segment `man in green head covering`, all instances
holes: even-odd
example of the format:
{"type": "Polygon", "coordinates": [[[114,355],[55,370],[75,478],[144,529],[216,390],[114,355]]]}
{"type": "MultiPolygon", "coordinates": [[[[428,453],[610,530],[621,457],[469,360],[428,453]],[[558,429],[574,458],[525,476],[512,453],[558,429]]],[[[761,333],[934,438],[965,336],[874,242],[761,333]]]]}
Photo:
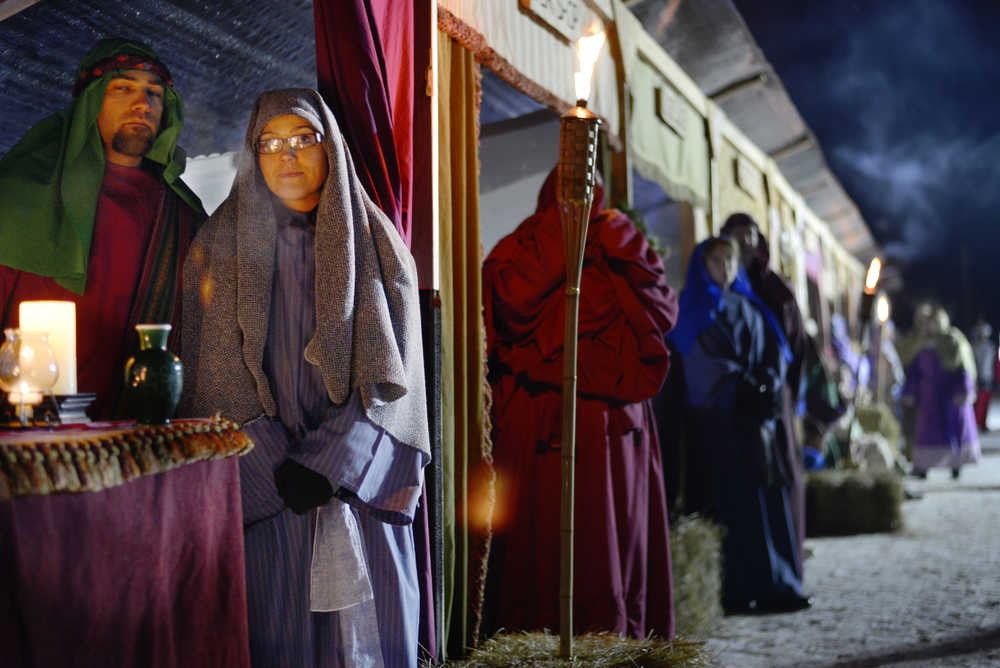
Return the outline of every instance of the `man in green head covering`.
{"type": "Polygon", "coordinates": [[[0,161],[0,305],[4,327],[17,326],[19,302],[46,298],[76,303],[79,391],[98,393],[90,412],[94,419],[116,415],[124,360],[135,342],[134,325],[141,322],[173,323],[175,335],[179,334],[181,270],[188,245],[205,214],[196,195],[179,178],[184,168],[184,152],[176,145],[183,123],[183,106],[168,69],[152,50],[141,44],[120,39],[104,39],[88,52],[77,71],[72,103],[36,124],[0,161]]]}

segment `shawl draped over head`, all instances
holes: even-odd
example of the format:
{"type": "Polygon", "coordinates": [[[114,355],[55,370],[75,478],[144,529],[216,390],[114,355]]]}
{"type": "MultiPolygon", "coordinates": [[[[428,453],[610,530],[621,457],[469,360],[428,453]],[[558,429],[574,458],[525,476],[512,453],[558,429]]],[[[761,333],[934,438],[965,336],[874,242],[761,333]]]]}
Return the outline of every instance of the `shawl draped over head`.
{"type": "Polygon", "coordinates": [[[796,297],[787,282],[776,272],[770,268],[770,245],[766,236],[752,216],[738,211],[727,218],[721,232],[721,237],[731,236],[731,232],[738,226],[751,226],[757,230],[758,240],[754,255],[749,264],[744,266],[753,292],[775,317],[780,326],[792,355],[787,371],[786,380],[790,389],[799,387],[804,369],[806,345],[805,327],[796,297]]]}
{"type": "Polygon", "coordinates": [[[262,177],[253,147],[267,123],[275,117],[291,114],[304,118],[320,133],[330,169],[316,210],[315,277],[317,330],[303,353],[307,361],[319,367],[329,399],[340,406],[354,390],[360,394],[367,417],[399,441],[430,455],[415,264],[393,224],[366,194],[356,174],[345,141],[330,110],[314,90],[290,89],[262,93],[253,108],[235,181],[228,197],[202,228],[193,243],[185,265],[183,347],[188,412],[204,416],[218,411],[241,424],[264,414],[274,416],[278,409],[262,365],[268,328],[277,231],[273,197],[262,177]]]}
{"type": "MultiPolygon", "coordinates": [[[[83,295],[97,202],[105,170],[105,152],[97,121],[102,108],[106,86],[116,72],[148,64],[151,71],[166,72],[156,54],[144,45],[120,39],[104,39],[86,54],[74,78],[78,82],[89,81],[68,106],[37,123],[0,161],[0,237],[5,241],[0,247],[0,264],[53,279],[62,287],[83,295]]],[[[159,133],[144,158],[162,167],[164,182],[197,212],[202,210],[198,199],[179,178],[184,169],[185,155],[176,143],[183,124],[183,103],[169,81],[164,81],[164,107],[159,133]]]]}
{"type": "Polygon", "coordinates": [[[756,260],[766,268],[770,259],[770,250],[762,231],[754,218],[748,214],[744,213],[734,213],[728,217],[720,231],[720,235],[724,237],[731,237],[733,230],[737,227],[753,227],[758,232],[758,243],[755,254],[756,260]]]}
{"type": "Polygon", "coordinates": [[[977,371],[973,349],[965,335],[957,328],[952,326],[947,312],[941,307],[925,303],[918,308],[914,316],[913,328],[910,333],[897,344],[897,351],[904,366],[908,366],[920,352],[928,348],[934,348],[942,367],[947,371],[964,370],[975,382],[977,371]],[[936,319],[939,333],[933,334],[926,332],[926,319],[936,319]]]}
{"type": "Polygon", "coordinates": [[[943,368],[949,371],[964,370],[975,384],[977,375],[974,352],[971,345],[966,337],[958,328],[951,325],[950,318],[944,310],[940,309],[936,315],[939,320],[941,332],[937,337],[936,346],[940,362],[943,368]]]}
{"type": "MultiPolygon", "coordinates": [[[[681,354],[686,355],[691,349],[701,333],[713,323],[722,304],[722,288],[711,279],[704,261],[704,248],[711,239],[700,242],[695,248],[689,261],[687,276],[681,294],[677,324],[669,335],[681,354]]],[[[774,315],[754,293],[744,269],[740,267],[736,278],[729,289],[749,299],[762,314],[771,333],[777,338],[784,362],[789,363],[792,359],[792,354],[781,327],[774,315]]]]}
{"type": "MultiPolygon", "coordinates": [[[[591,361],[579,366],[578,393],[631,403],[657,395],[669,365],[669,354],[663,338],[676,319],[676,295],[665,282],[662,262],[633,223],[620,211],[604,208],[604,190],[599,183],[595,185],[584,254],[581,294],[578,335],[579,357],[591,361]]],[[[505,365],[522,379],[556,388],[561,387],[563,373],[565,257],[556,192],[556,172],[553,168],[539,192],[536,212],[496,245],[483,264],[483,296],[488,355],[492,374],[505,365]]]]}

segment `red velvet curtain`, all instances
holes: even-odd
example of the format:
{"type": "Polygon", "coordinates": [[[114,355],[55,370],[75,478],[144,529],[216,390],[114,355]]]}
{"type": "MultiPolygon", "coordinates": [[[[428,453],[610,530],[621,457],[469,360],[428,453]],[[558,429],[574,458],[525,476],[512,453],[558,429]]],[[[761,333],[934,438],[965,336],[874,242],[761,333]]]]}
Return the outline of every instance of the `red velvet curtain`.
{"type": "Polygon", "coordinates": [[[412,219],[410,215],[412,200],[414,102],[415,77],[414,64],[414,2],[394,0],[369,0],[383,51],[387,85],[390,101],[392,129],[400,185],[403,237],[409,247],[411,241],[412,219]]]}
{"type": "Polygon", "coordinates": [[[314,0],[318,90],[333,111],[349,144],[357,171],[369,194],[394,222],[405,242],[409,245],[411,236],[409,209],[411,197],[410,170],[412,152],[413,64],[412,35],[412,3],[387,0],[314,0]]]}

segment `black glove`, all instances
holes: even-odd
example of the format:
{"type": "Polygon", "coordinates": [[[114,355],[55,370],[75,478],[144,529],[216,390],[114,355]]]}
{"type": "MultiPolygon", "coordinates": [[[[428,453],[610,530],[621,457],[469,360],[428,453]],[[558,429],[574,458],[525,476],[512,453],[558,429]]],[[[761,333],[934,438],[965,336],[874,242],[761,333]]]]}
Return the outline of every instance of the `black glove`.
{"type": "Polygon", "coordinates": [[[782,405],[780,389],[773,388],[770,384],[758,382],[752,378],[743,377],[737,385],[735,393],[735,410],[740,416],[758,421],[766,421],[777,417],[781,413],[782,405]]]}
{"type": "Polygon", "coordinates": [[[780,386],[776,387],[767,384],[762,403],[762,414],[766,415],[768,419],[773,418],[779,418],[782,414],[784,408],[782,391],[780,386]]]}
{"type": "Polygon", "coordinates": [[[322,475],[306,467],[291,459],[285,459],[274,472],[274,476],[278,493],[292,511],[297,514],[302,515],[314,508],[324,505],[332,498],[334,490],[329,481],[322,475]]]}

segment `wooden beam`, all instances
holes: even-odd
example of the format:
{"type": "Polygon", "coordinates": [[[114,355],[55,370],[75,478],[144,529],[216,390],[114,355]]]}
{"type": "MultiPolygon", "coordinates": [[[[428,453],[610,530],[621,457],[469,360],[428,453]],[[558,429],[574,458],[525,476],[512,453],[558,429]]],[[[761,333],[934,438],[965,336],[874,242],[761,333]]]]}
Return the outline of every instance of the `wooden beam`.
{"type": "Polygon", "coordinates": [[[711,94],[709,96],[713,101],[720,104],[725,100],[738,94],[741,92],[764,85],[768,82],[769,73],[766,71],[761,71],[743,79],[738,80],[731,83],[711,94]]]}
{"type": "Polygon", "coordinates": [[[804,134],[786,145],[770,153],[770,157],[776,162],[795,154],[811,148],[815,145],[815,139],[809,134],[804,134]]]}

